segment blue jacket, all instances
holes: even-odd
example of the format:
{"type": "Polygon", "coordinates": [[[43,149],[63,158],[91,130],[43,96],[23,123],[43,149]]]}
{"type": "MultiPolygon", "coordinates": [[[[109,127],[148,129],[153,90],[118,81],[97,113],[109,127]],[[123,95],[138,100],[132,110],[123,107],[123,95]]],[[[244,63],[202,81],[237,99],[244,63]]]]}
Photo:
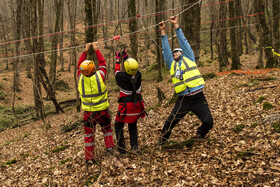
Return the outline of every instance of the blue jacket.
{"type": "MultiPolygon", "coordinates": [[[[179,44],[183,51],[183,56],[184,56],[192,61],[196,62],[195,61],[195,59],[193,51],[190,46],[190,45],[184,35],[180,27],[177,30],[176,28],[176,33],[179,43],[179,44]]],[[[162,51],[164,59],[165,62],[169,70],[170,70],[171,65],[174,60],[173,57],[172,52],[170,48],[168,40],[167,35],[163,35],[165,36],[161,36],[162,46],[162,51]]],[[[183,91],[177,94],[180,96],[183,96],[189,94],[205,87],[202,85],[197,87],[191,88],[187,88],[183,91]]],[[[179,62],[179,66],[181,63],[182,62],[179,62]]]]}

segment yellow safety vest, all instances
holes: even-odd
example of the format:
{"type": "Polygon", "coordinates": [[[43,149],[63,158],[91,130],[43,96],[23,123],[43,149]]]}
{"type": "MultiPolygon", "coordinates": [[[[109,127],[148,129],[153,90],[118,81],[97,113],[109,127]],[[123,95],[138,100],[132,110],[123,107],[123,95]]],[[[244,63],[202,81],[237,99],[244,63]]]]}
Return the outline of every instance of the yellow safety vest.
{"type": "Polygon", "coordinates": [[[178,62],[174,60],[171,65],[170,72],[172,80],[175,90],[176,93],[179,93],[183,91],[188,87],[189,88],[198,87],[196,86],[204,85],[205,83],[203,79],[201,74],[198,69],[195,62],[192,61],[185,57],[183,57],[181,67],[179,67],[179,63],[178,62]],[[178,75],[181,75],[181,79],[180,81],[180,76],[178,75]],[[177,70],[177,75],[176,73],[177,70]]]}
{"type": "Polygon", "coordinates": [[[80,75],[79,80],[78,89],[80,93],[82,104],[82,108],[83,110],[92,112],[105,110],[109,106],[107,94],[107,88],[102,78],[100,73],[97,71],[94,76],[88,77],[87,77],[82,74],[80,75]]]}

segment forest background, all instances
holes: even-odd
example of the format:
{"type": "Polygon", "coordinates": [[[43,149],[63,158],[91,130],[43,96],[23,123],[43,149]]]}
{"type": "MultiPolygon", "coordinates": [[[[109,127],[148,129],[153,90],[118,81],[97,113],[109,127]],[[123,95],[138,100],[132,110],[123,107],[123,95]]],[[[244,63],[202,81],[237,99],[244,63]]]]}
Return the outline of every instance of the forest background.
{"type": "MultiPolygon", "coordinates": [[[[280,0],[274,0],[198,0],[137,0],[47,0],[1,0],[0,5],[0,72],[0,134],[0,182],[6,186],[17,185],[23,186],[34,185],[142,185],[170,186],[217,185],[279,185],[280,160],[279,155],[280,138],[279,87],[279,24],[280,0]],[[119,89],[114,80],[115,51],[123,47],[127,47],[129,56],[137,59],[143,74],[142,93],[149,116],[138,123],[141,155],[130,154],[124,157],[106,155],[101,134],[96,134],[97,143],[96,147],[98,164],[90,173],[85,172],[83,150],[82,114],[77,88],[76,71],[77,61],[84,48],[85,43],[99,40],[99,46],[108,66],[107,82],[112,122],[116,113],[119,89]],[[160,32],[157,24],[163,20],[167,22],[167,31],[171,48],[179,47],[174,30],[167,20],[171,15],[177,15],[182,29],[194,51],[197,64],[206,81],[205,93],[214,119],[214,127],[206,141],[198,143],[190,139],[199,124],[199,120],[190,113],[175,128],[169,144],[162,148],[155,146],[164,122],[172,108],[175,97],[169,73],[164,64],[161,53],[160,32]]],[[[88,57],[96,62],[93,50],[88,57]]]]}

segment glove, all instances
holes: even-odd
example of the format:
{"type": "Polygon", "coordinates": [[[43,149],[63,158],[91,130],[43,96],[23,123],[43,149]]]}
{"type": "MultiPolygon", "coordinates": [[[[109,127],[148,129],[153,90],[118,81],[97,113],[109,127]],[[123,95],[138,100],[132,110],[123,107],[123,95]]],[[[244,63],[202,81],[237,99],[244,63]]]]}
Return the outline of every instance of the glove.
{"type": "Polygon", "coordinates": [[[116,59],[120,59],[120,52],[118,51],[116,51],[116,59]]]}
{"type": "Polygon", "coordinates": [[[125,58],[123,59],[127,59],[128,58],[127,51],[124,47],[122,50],[122,56],[125,58]]]}

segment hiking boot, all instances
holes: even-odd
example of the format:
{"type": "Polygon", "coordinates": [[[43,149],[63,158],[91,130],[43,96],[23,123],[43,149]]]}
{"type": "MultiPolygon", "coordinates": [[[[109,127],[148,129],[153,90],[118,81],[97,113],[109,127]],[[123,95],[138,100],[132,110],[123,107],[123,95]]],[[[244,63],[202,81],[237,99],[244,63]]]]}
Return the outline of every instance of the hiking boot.
{"type": "Polygon", "coordinates": [[[131,152],[135,154],[140,154],[142,152],[138,149],[138,145],[136,145],[131,148],[131,152]]]}
{"type": "Polygon", "coordinates": [[[163,138],[159,138],[158,143],[157,141],[156,146],[162,146],[166,143],[167,139],[163,138]]]}
{"type": "Polygon", "coordinates": [[[205,136],[200,134],[195,135],[197,136],[191,137],[191,139],[198,140],[204,140],[205,138],[205,136]]]}
{"type": "Polygon", "coordinates": [[[86,166],[87,168],[92,166],[93,165],[97,164],[96,163],[95,159],[91,159],[93,160],[86,160],[86,166]]]}
{"type": "Polygon", "coordinates": [[[123,148],[118,148],[119,154],[122,155],[127,153],[127,151],[123,148]]]}
{"type": "Polygon", "coordinates": [[[108,148],[107,147],[107,152],[109,155],[113,155],[114,153],[114,148],[112,147],[108,148]]]}

